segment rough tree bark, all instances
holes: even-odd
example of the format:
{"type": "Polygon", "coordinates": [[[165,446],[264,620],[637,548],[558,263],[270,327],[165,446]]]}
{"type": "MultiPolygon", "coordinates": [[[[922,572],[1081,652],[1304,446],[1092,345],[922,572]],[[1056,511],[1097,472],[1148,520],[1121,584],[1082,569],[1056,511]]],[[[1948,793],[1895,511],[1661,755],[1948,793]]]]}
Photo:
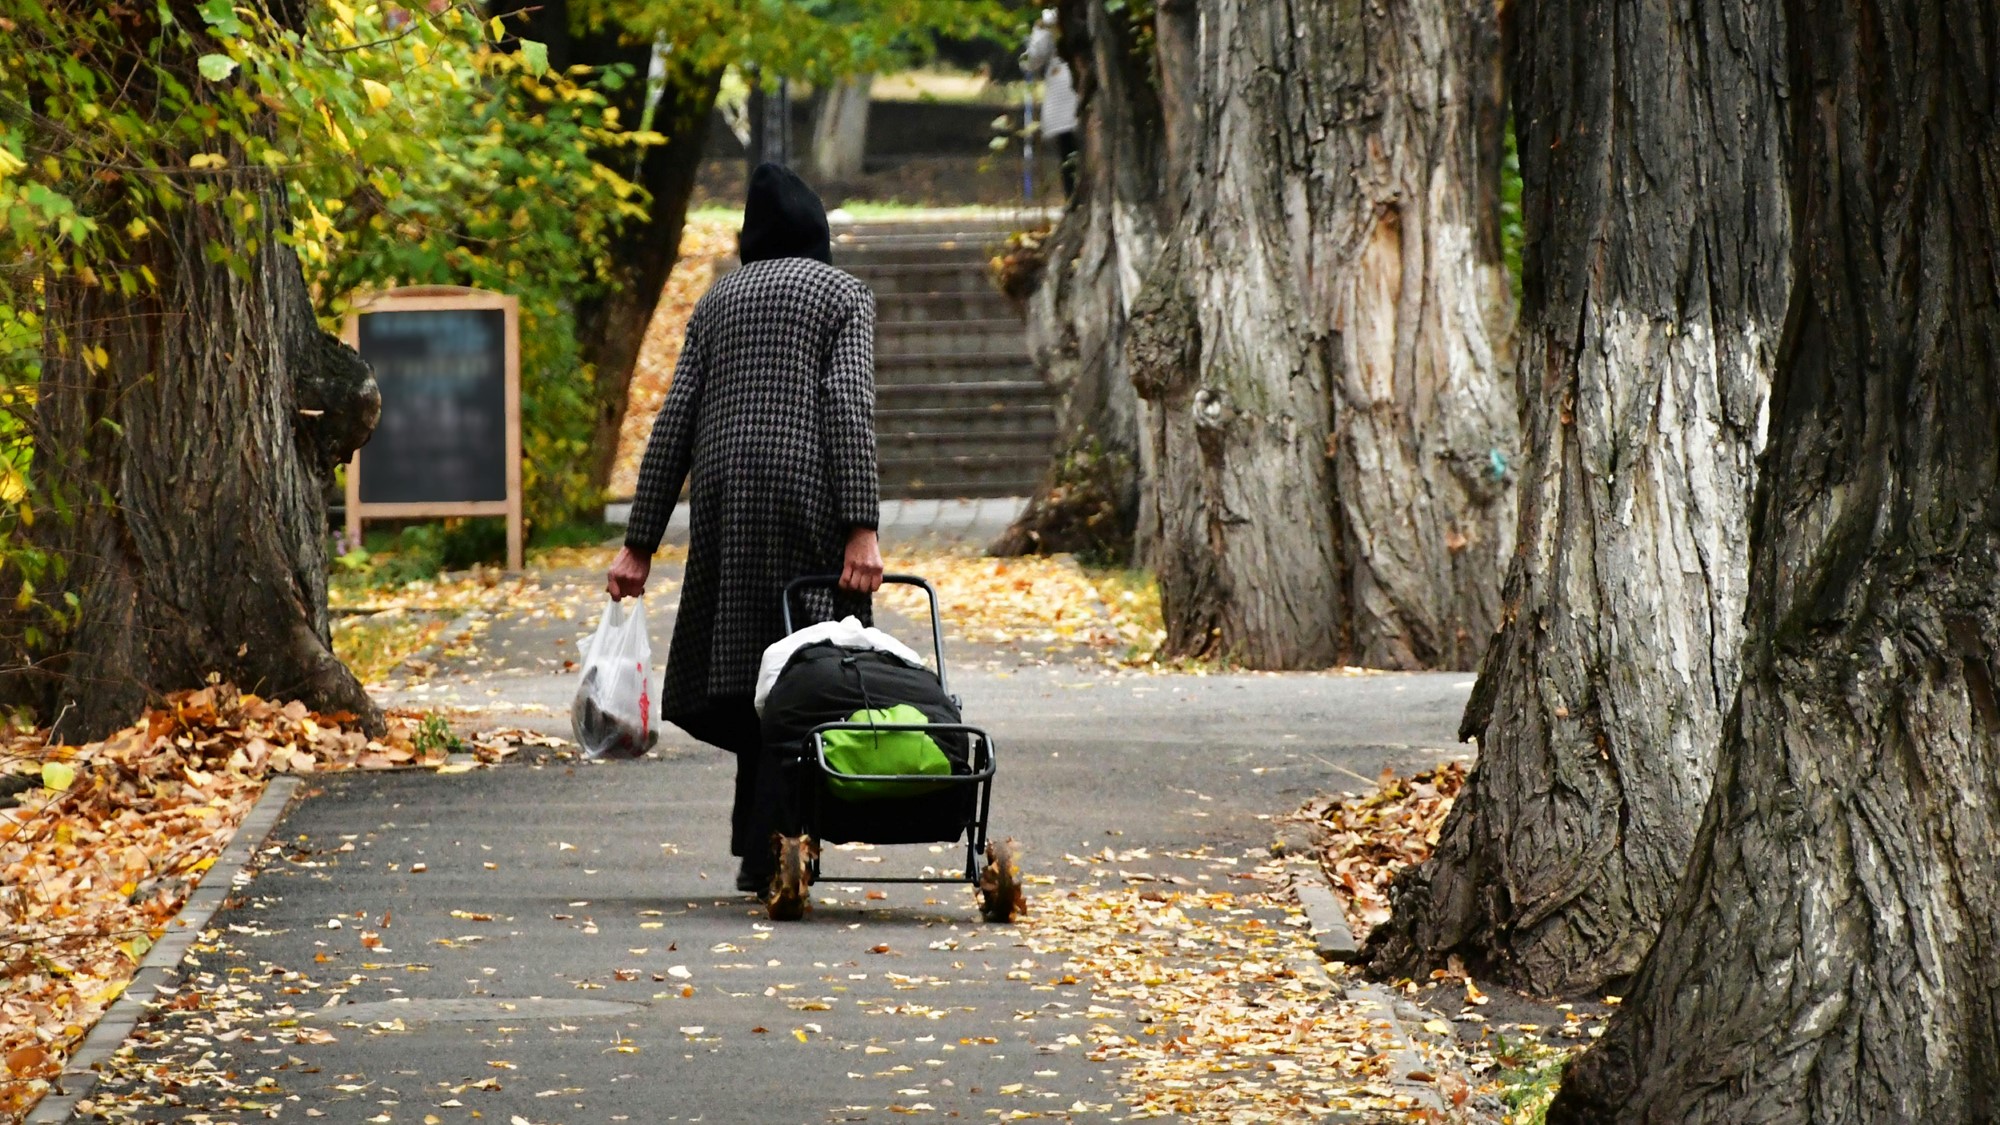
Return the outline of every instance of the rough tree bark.
{"type": "Polygon", "coordinates": [[[1492,197],[1480,128],[1497,39],[1494,8],[1408,0],[1376,6],[1305,0],[1272,3],[1219,0],[1204,7],[1194,104],[1204,108],[1187,145],[1188,202],[1134,309],[1130,369],[1153,413],[1148,436],[1157,466],[1158,567],[1172,653],[1222,653],[1259,668],[1319,667],[1345,660],[1392,668],[1471,667],[1497,620],[1500,579],[1514,536],[1511,463],[1519,446],[1514,390],[1507,376],[1512,316],[1504,268],[1479,205],[1492,197]]]}
{"type": "MultiPolygon", "coordinates": [[[[1167,154],[1167,111],[1138,40],[1142,28],[1101,3],[1067,0],[1061,9],[1062,44],[1079,86],[1081,173],[1078,191],[1045,245],[1046,267],[1027,308],[1029,344],[1038,370],[1060,392],[1057,415],[1059,437],[1050,472],[1016,523],[990,549],[1000,555],[1070,551],[1122,557],[1132,552],[1141,489],[1140,406],[1123,359],[1128,313],[1158,248],[1170,194],[1167,154]]],[[[1159,20],[1169,25],[1186,2],[1162,3],[1159,20]]]]}
{"type": "Polygon", "coordinates": [[[1789,1123],[1992,1122],[2000,1112],[2000,993],[1993,981],[2000,931],[2000,519],[2000,62],[2000,22],[1984,0],[1793,0],[1788,4],[1798,273],[1772,392],[1772,436],[1756,501],[1744,674],[1686,880],[1623,1010],[1599,1043],[1571,1067],[1548,1121],[1789,1123]]]}
{"type": "Polygon", "coordinates": [[[1668,7],[1639,1],[1530,0],[1516,11],[1515,103],[1526,224],[1521,381],[1530,405],[1528,470],[1504,624],[1485,660],[1460,735],[1480,742],[1479,762],[1428,863],[1405,877],[1369,947],[1376,971],[1414,975],[1456,954],[1493,976],[1542,995],[1598,989],[1637,969],[1676,887],[1706,794],[1724,712],[1733,696],[1746,583],[1748,507],[1787,282],[1779,16],[1767,7],[1703,0],[1668,7]]]}
{"type": "MultiPolygon", "coordinates": [[[[604,292],[578,299],[575,310],[580,359],[593,370],[596,419],[593,436],[592,483],[600,489],[609,482],[637,359],[662,290],[677,260],[688,207],[703,158],[709,120],[720,86],[722,71],[684,67],[670,58],[651,124],[667,141],[644,150],[634,180],[649,193],[647,218],[624,224],[609,249],[609,278],[604,292]]],[[[630,35],[614,23],[579,31],[566,0],[490,0],[487,8],[525,36],[546,43],[551,67],[629,65],[634,76],[618,89],[604,92],[624,125],[635,129],[643,119],[652,46],[650,37],[630,35]]],[[[628,150],[614,150],[601,158],[621,171],[628,150]]]]}
{"type": "MultiPolygon", "coordinates": [[[[381,405],[372,375],[354,352],[318,328],[298,261],[279,238],[288,221],[281,183],[214,138],[180,151],[162,150],[160,167],[182,167],[197,149],[224,152],[230,166],[206,177],[223,194],[235,189],[252,210],[228,199],[134,212],[128,199],[107,190],[102,224],[146,220],[153,229],[131,252],[158,280],[157,290],[126,297],[68,272],[45,274],[45,349],[33,430],[36,484],[70,504],[70,518],[43,518],[32,529],[42,544],[68,561],[65,575],[39,592],[53,604],[76,597],[76,624],[53,639],[28,675],[42,715],[63,739],[98,738],[133,720],[158,693],[201,685],[211,674],[267,696],[300,700],[319,711],[350,711],[379,731],[381,713],[331,650],[326,600],[327,520],[324,498],[335,468],[369,437],[381,405]],[[217,250],[247,267],[235,272],[211,256],[217,250]]],[[[128,50],[182,74],[196,89],[194,52],[181,52],[147,15],[133,15],[128,50]]],[[[140,71],[118,95],[143,109],[152,84],[140,71]]],[[[270,5],[273,17],[301,26],[303,3],[270,5]]],[[[190,10],[182,26],[202,26],[190,10]]]]}
{"type": "Polygon", "coordinates": [[[864,172],[873,75],[861,75],[828,83],[816,96],[806,164],[809,176],[817,181],[852,181],[864,172]]]}

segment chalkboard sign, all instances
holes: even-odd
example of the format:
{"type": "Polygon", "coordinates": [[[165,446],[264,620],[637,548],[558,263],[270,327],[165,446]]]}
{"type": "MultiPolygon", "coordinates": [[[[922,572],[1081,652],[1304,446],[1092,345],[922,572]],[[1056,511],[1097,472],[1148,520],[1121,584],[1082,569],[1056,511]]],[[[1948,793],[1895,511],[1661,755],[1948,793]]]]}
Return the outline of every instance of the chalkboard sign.
{"type": "Polygon", "coordinates": [[[359,352],[372,367],[381,392],[383,409],[381,421],[360,454],[362,503],[494,501],[506,500],[506,346],[504,314],[496,309],[368,312],[359,317],[359,352]]]}
{"type": "Polygon", "coordinates": [[[348,316],[346,337],[373,369],[382,397],[382,416],[372,436],[348,467],[347,528],[358,538],[363,518],[507,515],[509,568],[521,567],[521,545],[517,303],[514,297],[455,287],[401,288],[369,299],[348,316]]]}

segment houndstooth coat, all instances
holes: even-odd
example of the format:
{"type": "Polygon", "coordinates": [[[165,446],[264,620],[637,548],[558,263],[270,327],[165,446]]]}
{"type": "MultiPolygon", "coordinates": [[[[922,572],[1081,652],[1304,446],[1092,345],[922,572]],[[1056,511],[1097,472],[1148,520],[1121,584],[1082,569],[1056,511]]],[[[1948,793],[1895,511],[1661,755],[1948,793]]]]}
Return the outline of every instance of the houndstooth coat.
{"type": "MultiPolygon", "coordinates": [[[[667,667],[661,714],[669,719],[693,715],[720,698],[752,695],[761,652],[784,635],[780,602],[785,583],[799,575],[839,573],[851,529],[877,527],[879,507],[873,408],[874,303],[870,290],[856,278],[819,261],[792,257],[753,262],[728,274],[700,301],[690,321],[676,372],[643,458],[625,544],[647,558],[656,550],[685,480],[691,479],[690,550],[667,667]]],[[[867,614],[866,598],[835,598],[823,591],[794,603],[795,625],[827,619],[835,612],[867,614]]]]}

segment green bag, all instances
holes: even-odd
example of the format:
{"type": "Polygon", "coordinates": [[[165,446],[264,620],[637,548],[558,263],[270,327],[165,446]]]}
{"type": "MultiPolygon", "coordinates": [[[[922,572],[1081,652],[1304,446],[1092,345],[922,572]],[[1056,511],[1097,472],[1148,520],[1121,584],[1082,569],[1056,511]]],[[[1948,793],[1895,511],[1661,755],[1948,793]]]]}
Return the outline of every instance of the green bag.
{"type": "MultiPolygon", "coordinates": [[[[953,773],[950,760],[929,734],[919,731],[834,730],[821,734],[827,764],[837,773],[887,775],[934,775],[948,777],[953,773]]],[[[828,777],[828,788],[834,795],[850,801],[914,796],[944,787],[944,783],[913,781],[868,781],[828,777]]],[[[890,725],[929,724],[928,717],[912,705],[899,704],[890,708],[856,711],[847,722],[890,725]]]]}

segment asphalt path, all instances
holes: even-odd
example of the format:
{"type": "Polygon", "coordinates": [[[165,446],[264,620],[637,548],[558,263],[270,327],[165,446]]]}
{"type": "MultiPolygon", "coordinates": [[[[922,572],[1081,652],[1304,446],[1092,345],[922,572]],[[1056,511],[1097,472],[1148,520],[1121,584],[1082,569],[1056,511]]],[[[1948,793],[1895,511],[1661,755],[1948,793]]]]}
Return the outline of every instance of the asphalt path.
{"type": "MultiPolygon", "coordinates": [[[[462,773],[407,772],[318,778],[280,823],[264,862],[187,963],[181,1004],[165,1003],[95,1101],[105,1117],[145,1121],[327,1120],[337,1122],[877,1122],[911,1117],[1117,1119],[1126,1110],[1115,1065],[1089,1062],[1075,1039],[1088,1023],[1123,1028],[1144,1017],[1128,1004],[1104,1004],[1012,926],[982,923],[965,886],[869,886],[873,874],[928,875],[960,869],[964,849],[924,846],[831,851],[807,921],[775,925],[733,887],[727,832],[732,760],[671,730],[646,760],[592,764],[540,757],[462,773]]],[[[1224,887],[1240,859],[1270,846],[1271,818],[1326,790],[1358,789],[1386,768],[1413,769],[1466,751],[1451,741],[1471,675],[1138,674],[1028,647],[960,647],[950,666],[969,721],[987,725],[999,748],[992,832],[1019,840],[1036,891],[1105,874],[1081,860],[1101,855],[1192,886],[1224,887]]],[[[566,731],[575,643],[600,603],[590,574],[548,577],[555,594],[492,620],[420,680],[398,682],[386,703],[475,706],[470,724],[566,731]]],[[[651,629],[661,655],[671,628],[672,572],[657,578],[651,629]]]]}

